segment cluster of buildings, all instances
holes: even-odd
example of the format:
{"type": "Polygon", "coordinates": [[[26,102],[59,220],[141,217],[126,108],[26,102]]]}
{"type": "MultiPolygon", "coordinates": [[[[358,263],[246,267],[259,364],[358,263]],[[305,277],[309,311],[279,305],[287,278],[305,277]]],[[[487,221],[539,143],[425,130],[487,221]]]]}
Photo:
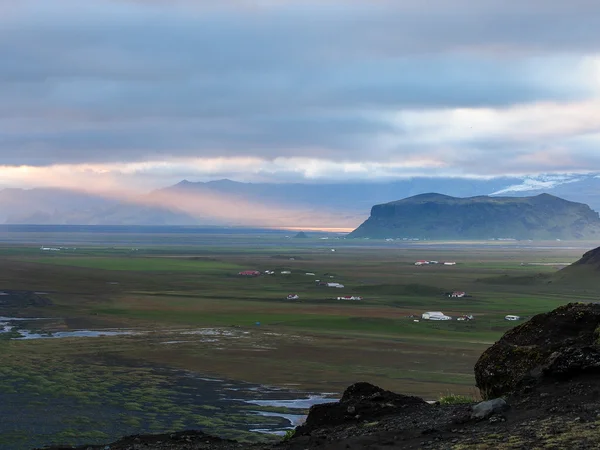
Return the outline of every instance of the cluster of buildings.
{"type": "MultiPolygon", "coordinates": [[[[238,272],[238,276],[247,277],[257,277],[262,274],[269,275],[274,275],[276,272],[272,270],[266,270],[262,272],[255,270],[246,270],[238,272]]],[[[329,281],[324,281],[317,279],[315,282],[317,286],[341,289],[346,287],[342,284],[337,282],[329,281]]],[[[363,300],[363,298],[359,296],[338,296],[336,300],[354,300],[356,301],[363,300]]],[[[298,294],[293,293],[287,295],[286,300],[296,300],[300,299],[298,294]]],[[[288,270],[283,270],[278,273],[285,275],[290,275],[292,272],[288,270]]],[[[316,276],[316,274],[312,272],[306,272],[305,275],[308,276],[316,276]]],[[[330,275],[330,279],[334,277],[330,275]]]]}

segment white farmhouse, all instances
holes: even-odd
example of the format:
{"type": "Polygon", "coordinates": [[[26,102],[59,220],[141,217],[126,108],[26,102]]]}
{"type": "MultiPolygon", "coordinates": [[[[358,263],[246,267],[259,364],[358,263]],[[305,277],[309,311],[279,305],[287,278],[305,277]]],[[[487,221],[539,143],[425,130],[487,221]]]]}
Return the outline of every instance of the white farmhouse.
{"type": "Polygon", "coordinates": [[[422,314],[422,319],[425,320],[450,320],[453,318],[449,316],[448,316],[441,312],[437,311],[438,312],[432,311],[434,312],[426,312],[422,314]]]}

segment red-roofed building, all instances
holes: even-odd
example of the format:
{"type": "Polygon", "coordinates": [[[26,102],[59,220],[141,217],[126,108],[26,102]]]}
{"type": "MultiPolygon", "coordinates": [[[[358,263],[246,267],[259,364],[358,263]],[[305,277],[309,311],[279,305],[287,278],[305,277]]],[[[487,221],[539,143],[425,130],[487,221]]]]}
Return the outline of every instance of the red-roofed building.
{"type": "Polygon", "coordinates": [[[242,271],[238,273],[238,275],[243,276],[251,276],[253,277],[261,275],[259,271],[251,270],[245,270],[247,271],[242,271]]]}

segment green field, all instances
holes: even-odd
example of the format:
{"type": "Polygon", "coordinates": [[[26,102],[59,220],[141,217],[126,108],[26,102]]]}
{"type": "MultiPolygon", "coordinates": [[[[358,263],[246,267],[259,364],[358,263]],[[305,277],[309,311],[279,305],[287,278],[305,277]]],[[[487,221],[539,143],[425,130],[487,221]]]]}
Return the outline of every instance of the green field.
{"type": "MultiPolygon", "coordinates": [[[[148,371],[148,383],[141,392],[129,386],[121,399],[113,390],[129,380],[109,374],[144,373],[150,368],[180,369],[201,375],[283,387],[288,386],[319,392],[339,392],[355,381],[368,381],[396,391],[434,399],[446,394],[476,396],[472,367],[481,352],[517,323],[503,320],[508,313],[528,317],[572,301],[596,301],[597,290],[550,282],[560,263],[574,262],[585,250],[562,245],[523,249],[496,245],[446,246],[427,243],[399,248],[339,244],[333,253],[327,244],[312,239],[293,245],[262,237],[234,249],[214,239],[207,245],[146,247],[87,245],[50,254],[30,245],[6,245],[0,249],[0,288],[44,292],[54,305],[5,310],[0,305],[0,316],[55,317],[37,331],[120,328],[139,332],[135,335],[90,339],[80,338],[19,341],[0,339],[3,367],[0,373],[1,386],[19,390],[9,380],[19,374],[21,390],[33,384],[41,387],[40,399],[51,391],[81,401],[99,402],[104,394],[133,410],[158,408],[155,404],[145,403],[153,394],[168,412],[175,409],[168,380],[148,371]],[[441,311],[452,316],[473,314],[474,321],[431,322],[418,320],[424,311],[441,311]],[[414,266],[418,259],[455,260],[457,265],[414,266]],[[274,270],[276,274],[241,278],[239,270],[274,270]],[[344,289],[317,286],[316,279],[343,283],[344,289]],[[458,290],[467,292],[467,298],[448,298],[444,293],[458,290]],[[362,301],[337,301],[338,295],[361,295],[362,301]],[[300,300],[285,300],[289,293],[299,294],[300,300]]],[[[193,406],[178,412],[226,436],[224,415],[211,422],[193,406]]],[[[175,429],[182,419],[173,424],[167,416],[146,417],[141,413],[131,424],[143,421],[142,429],[175,429]]]]}

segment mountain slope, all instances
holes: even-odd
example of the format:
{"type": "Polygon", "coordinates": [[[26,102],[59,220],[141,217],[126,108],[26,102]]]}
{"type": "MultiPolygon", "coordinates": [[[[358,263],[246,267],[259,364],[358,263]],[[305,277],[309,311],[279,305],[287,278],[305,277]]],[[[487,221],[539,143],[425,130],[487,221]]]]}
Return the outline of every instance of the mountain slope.
{"type": "Polygon", "coordinates": [[[352,233],[348,237],[441,239],[479,239],[502,238],[525,239],[591,239],[600,237],[600,217],[586,205],[572,202],[547,194],[530,197],[494,197],[482,196],[466,198],[458,198],[440,194],[424,194],[393,202],[377,205],[372,208],[370,217],[352,233]]]}
{"type": "Polygon", "coordinates": [[[553,279],[553,283],[573,285],[580,288],[583,287],[587,288],[600,286],[600,246],[587,252],[577,261],[554,274],[553,279]]]}
{"type": "Polygon", "coordinates": [[[316,208],[342,212],[364,214],[373,204],[391,201],[395,199],[433,191],[443,192],[449,195],[464,196],[486,195],[495,191],[520,182],[521,178],[499,178],[490,180],[459,178],[434,178],[417,177],[408,179],[382,182],[365,181],[361,182],[312,183],[252,183],[238,182],[226,179],[206,182],[192,182],[185,180],[173,186],[162,189],[156,192],[186,192],[229,195],[269,205],[283,205],[316,208]]]}
{"type": "Polygon", "coordinates": [[[10,224],[117,225],[193,225],[198,223],[196,219],[172,206],[168,206],[153,204],[152,200],[145,197],[141,197],[125,201],[88,192],[51,188],[38,188],[34,189],[8,189],[0,190],[0,222],[10,224]]]}

